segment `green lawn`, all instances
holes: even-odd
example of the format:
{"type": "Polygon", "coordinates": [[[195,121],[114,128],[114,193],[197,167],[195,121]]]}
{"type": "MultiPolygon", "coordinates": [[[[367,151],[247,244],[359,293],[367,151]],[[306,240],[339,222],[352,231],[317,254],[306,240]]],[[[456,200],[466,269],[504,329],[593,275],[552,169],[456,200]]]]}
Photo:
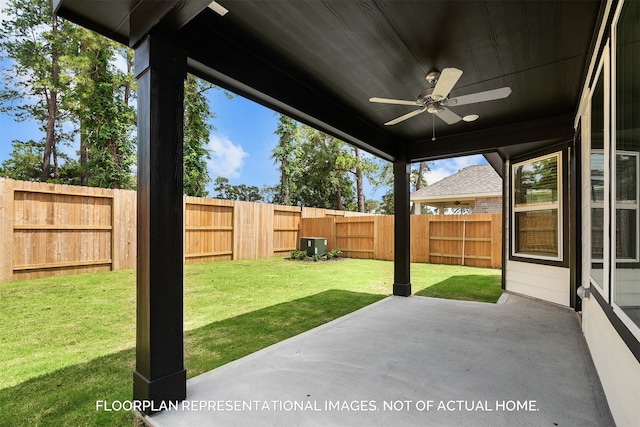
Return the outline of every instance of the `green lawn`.
{"type": "MultiPolygon", "coordinates": [[[[96,411],[96,400],[130,400],[135,356],[135,271],[124,271],[52,278],[0,284],[0,426],[27,425],[120,425],[131,426],[134,422],[130,413],[96,411]]],[[[190,378],[380,300],[392,292],[393,262],[346,259],[335,262],[295,262],[277,258],[247,261],[228,261],[185,266],[184,296],[185,322],[185,366],[190,378]]],[[[500,271],[456,266],[412,264],[412,281],[414,294],[496,302],[500,294],[500,271]]]]}

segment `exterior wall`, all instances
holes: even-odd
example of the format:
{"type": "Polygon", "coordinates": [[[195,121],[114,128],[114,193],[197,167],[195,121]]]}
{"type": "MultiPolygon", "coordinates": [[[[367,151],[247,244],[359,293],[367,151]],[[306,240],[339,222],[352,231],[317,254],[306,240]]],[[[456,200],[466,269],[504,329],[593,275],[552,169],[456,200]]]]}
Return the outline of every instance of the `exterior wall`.
{"type": "Polygon", "coordinates": [[[569,307],[570,304],[569,291],[570,270],[566,268],[529,263],[507,260],[506,277],[506,290],[517,293],[569,307]]]}
{"type": "MultiPolygon", "coordinates": [[[[618,304],[636,305],[640,303],[638,292],[638,269],[616,269],[610,246],[611,239],[615,242],[615,231],[610,230],[611,207],[605,203],[604,229],[611,235],[604,242],[604,277],[605,291],[601,303],[594,294],[582,301],[582,329],[614,419],[617,426],[637,426],[640,419],[640,359],[638,348],[639,335],[637,325],[627,324],[618,304]],[[613,276],[614,282],[608,281],[613,276]]],[[[614,31],[606,23],[615,15],[617,6],[633,3],[629,0],[618,2],[606,0],[602,26],[596,29],[597,40],[589,71],[575,121],[575,127],[582,130],[581,141],[583,173],[580,179],[583,200],[581,209],[582,223],[582,233],[577,244],[582,244],[582,286],[590,287],[590,255],[591,248],[590,233],[591,229],[590,206],[591,182],[589,164],[591,137],[591,94],[595,86],[592,76],[597,76],[599,64],[603,64],[601,77],[604,88],[604,142],[605,152],[610,153],[611,147],[615,147],[617,108],[624,107],[609,90],[616,85],[617,72],[610,71],[615,65],[615,53],[609,50],[617,44],[605,44],[614,31]]],[[[604,182],[605,191],[612,191],[611,182],[604,182]]],[[[612,163],[609,159],[604,168],[610,168],[612,163]]],[[[612,178],[607,169],[604,177],[612,178]]],[[[594,132],[599,135],[602,125],[594,132]]]]}
{"type": "Polygon", "coordinates": [[[502,213],[502,197],[493,197],[491,198],[477,198],[475,202],[475,206],[474,213],[479,214],[491,213],[489,214],[497,213],[502,213]]]}
{"type": "Polygon", "coordinates": [[[640,364],[623,341],[608,319],[597,301],[593,297],[583,300],[582,328],[607,399],[610,409],[617,426],[630,426],[637,425],[640,415],[640,364]]]}
{"type": "MultiPolygon", "coordinates": [[[[504,272],[506,290],[568,307],[570,306],[570,268],[545,265],[533,262],[526,262],[507,260],[504,272]]],[[[511,234],[510,230],[511,218],[511,209],[505,209],[506,221],[505,236],[510,236],[505,239],[505,253],[509,254],[511,250],[511,234]]],[[[505,203],[509,207],[511,202],[509,188],[509,173],[503,180],[507,190],[506,194],[505,203]]],[[[511,166],[510,162],[506,161],[507,171],[511,166]]]]}

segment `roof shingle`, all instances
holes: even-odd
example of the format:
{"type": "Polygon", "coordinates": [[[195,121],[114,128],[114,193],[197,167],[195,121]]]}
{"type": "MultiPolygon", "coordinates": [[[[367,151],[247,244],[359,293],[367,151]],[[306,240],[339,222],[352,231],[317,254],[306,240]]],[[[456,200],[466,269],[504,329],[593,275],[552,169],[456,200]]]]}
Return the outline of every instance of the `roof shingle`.
{"type": "Polygon", "coordinates": [[[413,201],[441,199],[465,196],[502,196],[502,180],[491,165],[473,165],[465,168],[450,176],[444,178],[437,182],[412,193],[409,198],[413,201]]]}

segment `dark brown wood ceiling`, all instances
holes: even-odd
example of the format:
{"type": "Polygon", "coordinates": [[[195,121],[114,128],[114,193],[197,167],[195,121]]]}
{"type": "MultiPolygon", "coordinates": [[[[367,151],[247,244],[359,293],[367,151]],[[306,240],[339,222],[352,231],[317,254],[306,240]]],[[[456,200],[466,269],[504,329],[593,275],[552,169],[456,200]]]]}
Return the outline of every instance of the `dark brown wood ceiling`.
{"type": "MultiPolygon", "coordinates": [[[[601,5],[599,1],[489,1],[261,0],[219,0],[230,12],[222,18],[207,7],[193,19],[188,13],[179,14],[174,11],[186,8],[183,1],[174,1],[173,17],[160,30],[187,49],[192,71],[277,110],[325,130],[390,160],[400,158],[411,160],[442,155],[443,151],[452,154],[490,151],[493,147],[491,137],[506,145],[510,136],[530,148],[537,140],[542,144],[571,137],[574,115],[584,81],[593,35],[601,5]],[[429,85],[424,78],[430,69],[459,68],[464,72],[451,93],[452,97],[508,86],[513,90],[509,98],[452,108],[458,115],[479,114],[479,119],[473,123],[460,122],[450,126],[424,113],[394,126],[383,126],[384,122],[411,111],[413,107],[369,103],[371,96],[412,100],[429,85]],[[437,141],[431,141],[434,121],[437,141]],[[474,142],[474,135],[483,140],[474,142]]],[[[132,34],[121,23],[128,18],[125,9],[138,10],[146,1],[79,2],[75,0],[60,0],[60,13],[126,42],[132,34]],[[104,4],[119,4],[110,10],[104,4]]],[[[519,151],[512,149],[503,151],[503,158],[519,151]]],[[[202,10],[203,1],[195,9],[202,10]]]]}

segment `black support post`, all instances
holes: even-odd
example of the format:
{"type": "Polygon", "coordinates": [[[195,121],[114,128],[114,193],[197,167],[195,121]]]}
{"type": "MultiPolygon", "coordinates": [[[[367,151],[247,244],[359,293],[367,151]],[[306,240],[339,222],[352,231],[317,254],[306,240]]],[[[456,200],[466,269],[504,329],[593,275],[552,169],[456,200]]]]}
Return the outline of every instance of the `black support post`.
{"type": "Polygon", "coordinates": [[[410,164],[405,161],[395,161],[394,166],[394,275],[393,294],[400,296],[411,296],[410,269],[410,202],[409,198],[410,192],[410,176],[411,168],[410,164]]]}
{"type": "Polygon", "coordinates": [[[186,76],[186,53],[158,36],[148,34],[135,48],[135,67],[138,86],[138,142],[137,245],[137,320],[136,365],[134,376],[134,399],[151,402],[156,409],[164,402],[176,402],[186,399],[186,376],[183,355],[183,118],[184,80],[186,76]]]}

